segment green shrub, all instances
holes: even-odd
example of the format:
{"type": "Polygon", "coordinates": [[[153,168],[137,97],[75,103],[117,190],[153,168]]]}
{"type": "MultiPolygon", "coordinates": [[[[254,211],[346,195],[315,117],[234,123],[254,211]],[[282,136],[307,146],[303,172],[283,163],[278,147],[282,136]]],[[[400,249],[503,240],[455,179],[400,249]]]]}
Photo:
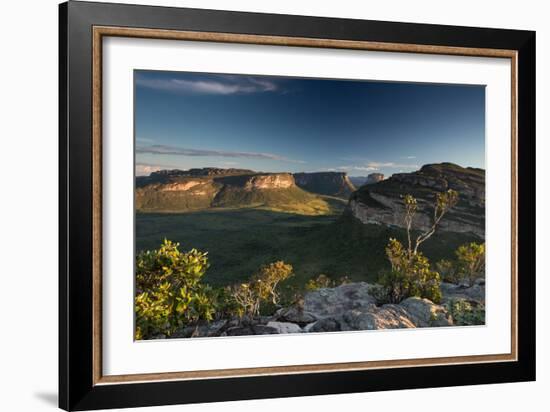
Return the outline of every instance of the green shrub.
{"type": "Polygon", "coordinates": [[[267,305],[277,306],[279,302],[279,294],[277,288],[280,283],[293,275],[293,267],[282,261],[278,261],[267,265],[262,266],[249,282],[235,285],[231,288],[230,293],[236,306],[236,314],[240,317],[246,316],[253,317],[259,315],[262,304],[267,305]]]}
{"type": "Polygon", "coordinates": [[[185,253],[178,250],[179,244],[165,240],[158,250],[146,251],[138,254],[136,264],[136,291],[135,302],[136,324],[135,339],[147,339],[161,334],[169,336],[177,329],[200,320],[212,320],[216,310],[215,293],[209,286],[200,283],[201,279],[209,266],[206,254],[193,249],[185,253]]]}
{"type": "Polygon", "coordinates": [[[329,288],[334,286],[334,282],[331,278],[324,274],[320,274],[317,278],[313,278],[308,281],[305,286],[306,291],[311,291],[323,288],[329,288]]]}
{"type": "Polygon", "coordinates": [[[472,243],[466,244],[459,247],[456,252],[458,269],[461,278],[467,281],[470,286],[472,286],[477,278],[484,276],[485,268],[485,243],[480,244],[473,242],[472,243]]]}
{"type": "Polygon", "coordinates": [[[443,282],[458,284],[460,283],[461,277],[459,272],[456,266],[456,262],[450,261],[451,260],[442,259],[436,263],[436,268],[440,275],[443,282]]]}
{"type": "Polygon", "coordinates": [[[463,299],[453,299],[446,303],[447,310],[451,315],[455,325],[462,326],[481,325],[485,324],[485,305],[473,303],[463,299]]]}
{"type": "Polygon", "coordinates": [[[215,317],[218,319],[227,319],[231,318],[236,315],[239,311],[239,307],[232,294],[232,286],[226,286],[220,288],[214,289],[215,299],[216,312],[215,317]]]}
{"type": "Polygon", "coordinates": [[[384,272],[379,279],[379,283],[383,289],[383,293],[378,290],[371,293],[378,293],[377,299],[381,299],[391,303],[398,303],[409,297],[418,297],[428,299],[435,303],[439,303],[441,299],[440,280],[439,273],[431,270],[429,260],[420,252],[410,255],[400,242],[395,239],[391,239],[385,250],[392,267],[390,271],[384,272]],[[382,297],[385,293],[385,299],[382,297]]]}

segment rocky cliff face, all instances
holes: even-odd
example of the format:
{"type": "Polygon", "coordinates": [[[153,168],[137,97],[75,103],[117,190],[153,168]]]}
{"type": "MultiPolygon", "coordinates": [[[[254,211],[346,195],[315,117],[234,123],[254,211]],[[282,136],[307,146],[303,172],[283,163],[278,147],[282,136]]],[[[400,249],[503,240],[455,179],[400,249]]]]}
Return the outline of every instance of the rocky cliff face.
{"type": "Polygon", "coordinates": [[[451,189],[456,190],[459,194],[459,202],[444,218],[440,223],[439,230],[451,232],[471,233],[482,239],[485,235],[485,174],[484,170],[472,168],[465,168],[449,163],[425,165],[420,170],[412,173],[393,174],[390,178],[371,185],[365,185],[355,192],[350,198],[347,211],[364,224],[383,224],[392,226],[403,227],[404,208],[401,197],[407,194],[415,196],[418,202],[418,211],[413,226],[424,231],[431,226],[433,211],[433,204],[437,193],[451,189]]]}
{"type": "Polygon", "coordinates": [[[324,195],[347,198],[355,191],[355,187],[345,172],[314,172],[312,173],[295,173],[294,176],[296,183],[299,187],[307,191],[324,195]]]}
{"type": "Polygon", "coordinates": [[[295,181],[292,175],[287,173],[280,173],[276,174],[257,175],[251,176],[246,182],[244,186],[245,190],[261,190],[280,189],[284,189],[289,188],[295,186],[295,181]]]}
{"type": "Polygon", "coordinates": [[[143,212],[183,212],[220,207],[230,208],[253,207],[266,208],[305,214],[324,214],[330,210],[328,204],[314,195],[306,192],[296,186],[294,176],[289,173],[257,173],[249,170],[207,168],[201,169],[158,171],[149,176],[136,178],[136,210],[143,212]]]}
{"type": "Polygon", "coordinates": [[[380,173],[372,173],[368,175],[365,184],[374,184],[384,180],[384,174],[380,173]]]}

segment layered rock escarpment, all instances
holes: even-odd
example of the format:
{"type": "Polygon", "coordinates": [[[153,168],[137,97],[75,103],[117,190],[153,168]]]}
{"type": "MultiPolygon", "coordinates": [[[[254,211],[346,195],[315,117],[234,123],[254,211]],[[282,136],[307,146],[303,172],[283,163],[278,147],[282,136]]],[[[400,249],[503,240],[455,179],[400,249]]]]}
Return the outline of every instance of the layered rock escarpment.
{"type": "Polygon", "coordinates": [[[355,187],[345,172],[313,172],[311,173],[296,173],[293,175],[298,186],[306,191],[323,195],[347,198],[355,191],[355,187]]]}
{"type": "Polygon", "coordinates": [[[135,196],[136,210],[140,212],[184,212],[214,208],[238,208],[255,207],[306,214],[324,214],[330,211],[329,205],[320,198],[301,189],[296,184],[292,173],[264,173],[241,169],[227,169],[205,168],[203,169],[177,170],[165,170],[153,173],[149,176],[136,178],[136,191],[135,196]]]}
{"type": "Polygon", "coordinates": [[[286,189],[295,186],[295,181],[291,174],[283,173],[278,174],[256,175],[248,178],[244,186],[244,190],[259,190],[282,189],[286,189]]]}
{"type": "Polygon", "coordinates": [[[440,223],[438,230],[450,232],[470,233],[482,239],[485,237],[485,171],[477,168],[463,168],[457,165],[448,163],[425,165],[417,172],[395,174],[387,179],[371,185],[365,185],[351,195],[348,205],[347,211],[364,224],[382,224],[399,227],[404,227],[403,219],[405,211],[401,197],[409,193],[418,200],[418,211],[414,223],[415,228],[426,230],[432,225],[433,206],[437,193],[451,189],[459,192],[459,202],[445,217],[440,223]]]}

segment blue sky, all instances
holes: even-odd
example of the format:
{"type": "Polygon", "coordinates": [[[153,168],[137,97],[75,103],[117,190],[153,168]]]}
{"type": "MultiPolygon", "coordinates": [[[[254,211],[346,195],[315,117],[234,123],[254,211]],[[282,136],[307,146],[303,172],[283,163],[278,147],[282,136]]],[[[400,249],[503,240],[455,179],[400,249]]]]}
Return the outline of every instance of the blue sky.
{"type": "Polygon", "coordinates": [[[141,175],[163,168],[222,167],[244,168],[267,172],[342,171],[352,176],[364,176],[374,172],[381,172],[388,176],[394,173],[413,171],[427,163],[452,162],[463,166],[484,167],[485,149],[485,86],[428,84],[292,78],[267,76],[229,75],[177,72],[135,71],[136,174],[141,175]]]}

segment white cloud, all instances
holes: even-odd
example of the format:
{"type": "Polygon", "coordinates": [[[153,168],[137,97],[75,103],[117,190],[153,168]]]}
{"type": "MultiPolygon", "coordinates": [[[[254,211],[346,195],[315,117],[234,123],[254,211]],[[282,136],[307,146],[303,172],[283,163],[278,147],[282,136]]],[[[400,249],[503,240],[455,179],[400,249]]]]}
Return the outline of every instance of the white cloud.
{"type": "Polygon", "coordinates": [[[378,171],[382,169],[399,169],[403,168],[410,169],[418,169],[420,165],[414,164],[407,164],[392,162],[366,162],[368,163],[357,165],[353,165],[341,166],[336,169],[343,171],[356,171],[371,172],[378,171]]]}
{"type": "Polygon", "coordinates": [[[246,94],[277,91],[278,87],[276,83],[267,79],[260,79],[252,77],[242,76],[218,76],[214,79],[208,79],[202,78],[193,80],[174,78],[148,78],[138,75],[135,83],[139,86],[159,90],[180,93],[221,95],[246,94]]]}
{"type": "Polygon", "coordinates": [[[219,150],[182,148],[173,146],[163,145],[151,145],[149,146],[140,146],[136,147],[136,153],[141,154],[166,155],[171,155],[195,157],[205,157],[209,156],[216,157],[241,158],[272,160],[285,161],[299,163],[304,163],[303,161],[290,159],[272,153],[252,152],[243,152],[219,150]]]}
{"type": "Polygon", "coordinates": [[[371,166],[363,166],[351,165],[349,166],[341,166],[337,168],[338,170],[343,171],[352,171],[350,170],[357,171],[374,171],[379,170],[379,168],[371,166]]]}
{"type": "Polygon", "coordinates": [[[417,168],[420,166],[416,164],[407,164],[392,162],[370,162],[366,164],[369,167],[373,167],[377,169],[384,168],[417,168]]]}

